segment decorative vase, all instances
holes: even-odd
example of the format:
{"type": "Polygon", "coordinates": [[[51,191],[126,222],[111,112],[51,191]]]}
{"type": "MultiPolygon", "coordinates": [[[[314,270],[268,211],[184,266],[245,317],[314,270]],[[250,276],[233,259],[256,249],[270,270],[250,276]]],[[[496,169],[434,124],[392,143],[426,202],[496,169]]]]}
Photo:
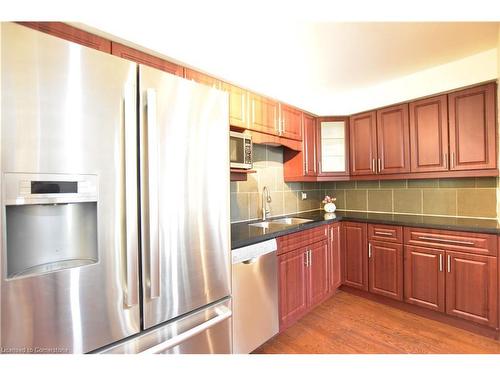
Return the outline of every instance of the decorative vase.
{"type": "Polygon", "coordinates": [[[335,212],[336,208],[336,207],[334,203],[326,203],[324,206],[324,210],[329,213],[331,213],[335,212]]]}

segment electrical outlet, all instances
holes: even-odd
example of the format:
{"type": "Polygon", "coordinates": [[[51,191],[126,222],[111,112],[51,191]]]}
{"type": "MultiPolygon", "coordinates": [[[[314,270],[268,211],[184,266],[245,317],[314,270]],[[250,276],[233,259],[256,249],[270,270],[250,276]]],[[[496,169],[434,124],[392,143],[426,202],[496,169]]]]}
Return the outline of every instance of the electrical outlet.
{"type": "Polygon", "coordinates": [[[307,193],[305,192],[301,192],[301,200],[306,200],[307,198],[307,193]]]}

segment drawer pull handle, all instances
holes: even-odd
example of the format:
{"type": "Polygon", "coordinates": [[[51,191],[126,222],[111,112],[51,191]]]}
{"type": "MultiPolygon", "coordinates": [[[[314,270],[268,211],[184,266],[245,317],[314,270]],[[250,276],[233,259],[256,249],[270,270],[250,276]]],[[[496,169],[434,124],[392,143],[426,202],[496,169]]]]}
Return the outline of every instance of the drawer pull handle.
{"type": "Polygon", "coordinates": [[[435,241],[438,242],[453,244],[465,245],[472,246],[475,244],[474,242],[466,241],[453,240],[443,239],[432,237],[420,237],[419,235],[418,239],[421,240],[435,241]]]}
{"type": "Polygon", "coordinates": [[[375,231],[374,234],[377,235],[390,236],[394,235],[392,233],[384,232],[375,231]]]}
{"type": "Polygon", "coordinates": [[[443,255],[441,254],[439,254],[439,271],[442,272],[443,270],[443,255]]]}

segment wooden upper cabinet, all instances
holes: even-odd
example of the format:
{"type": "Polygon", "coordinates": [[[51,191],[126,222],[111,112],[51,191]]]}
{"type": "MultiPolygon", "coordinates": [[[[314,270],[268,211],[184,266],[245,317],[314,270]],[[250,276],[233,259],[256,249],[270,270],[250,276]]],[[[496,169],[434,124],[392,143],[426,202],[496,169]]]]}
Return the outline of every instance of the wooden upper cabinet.
{"type": "Polygon", "coordinates": [[[348,126],[349,120],[347,117],[336,117],[328,118],[319,118],[317,129],[318,133],[318,175],[323,176],[344,176],[349,174],[349,130],[348,126]]]}
{"type": "Polygon", "coordinates": [[[231,85],[226,83],[223,83],[221,88],[229,93],[229,122],[231,126],[236,127],[242,129],[246,129],[249,127],[248,104],[248,93],[247,91],[236,86],[231,85]]]}
{"type": "Polygon", "coordinates": [[[447,314],[455,316],[481,324],[496,328],[498,327],[498,323],[497,264],[497,257],[492,257],[473,254],[466,254],[458,252],[446,251],[447,262],[446,283],[446,310],[447,314]]]}
{"type": "Polygon", "coordinates": [[[409,103],[411,154],[411,172],[423,172],[448,171],[449,150],[448,149],[448,113],[447,94],[435,97],[429,98],[416,101],[409,103]]]}
{"type": "Polygon", "coordinates": [[[184,78],[195,81],[195,82],[209,86],[213,88],[220,89],[221,89],[222,85],[222,82],[213,77],[189,68],[184,68],[184,78]]]}
{"type": "Polygon", "coordinates": [[[280,121],[281,129],[279,129],[280,136],[287,138],[301,141],[303,139],[302,134],[302,117],[303,115],[301,111],[292,107],[282,104],[280,104],[280,121]]]}
{"type": "Polygon", "coordinates": [[[111,53],[111,41],[101,37],[76,28],[61,22],[19,22],[17,23],[37,30],[60,38],[86,46],[107,53],[111,53]]]}
{"type": "Polygon", "coordinates": [[[302,127],[303,141],[301,142],[302,150],[300,151],[292,150],[287,147],[284,148],[283,158],[284,158],[283,170],[284,180],[287,181],[299,181],[302,177],[311,176],[317,176],[317,165],[316,154],[317,150],[316,131],[316,118],[304,113],[303,116],[302,127]]]}
{"type": "Polygon", "coordinates": [[[250,118],[249,129],[263,133],[273,135],[279,135],[278,123],[279,105],[276,101],[249,92],[250,118]]]}
{"type": "Polygon", "coordinates": [[[410,172],[410,146],[408,116],[408,104],[403,104],[382,109],[377,111],[377,148],[378,154],[377,167],[378,173],[383,174],[406,173],[410,172]]]}
{"type": "Polygon", "coordinates": [[[377,144],[376,121],[376,111],[372,111],[356,115],[350,117],[349,134],[349,145],[351,172],[352,175],[371,175],[376,174],[377,144]]]}
{"type": "Polygon", "coordinates": [[[149,66],[166,72],[172,74],[183,77],[184,75],[182,66],[173,63],[158,57],[150,55],[141,51],[135,49],[116,42],[111,42],[111,53],[122,58],[141,64],[149,66]]]}
{"type": "Polygon", "coordinates": [[[343,222],[342,227],[343,239],[342,243],[343,249],[343,284],[364,290],[368,290],[368,266],[367,231],[367,224],[365,223],[343,222]]]}
{"type": "Polygon", "coordinates": [[[496,83],[487,84],[448,94],[450,151],[451,155],[450,170],[463,170],[496,168],[496,83]]]}
{"type": "Polygon", "coordinates": [[[445,312],[445,277],[444,264],[445,250],[440,250],[420,247],[408,246],[404,246],[404,298],[405,302],[441,312],[445,312]]]}
{"type": "Polygon", "coordinates": [[[303,121],[303,152],[302,150],[304,161],[304,176],[317,176],[317,161],[316,156],[317,150],[316,127],[317,126],[315,118],[311,116],[304,114],[303,121]]]}

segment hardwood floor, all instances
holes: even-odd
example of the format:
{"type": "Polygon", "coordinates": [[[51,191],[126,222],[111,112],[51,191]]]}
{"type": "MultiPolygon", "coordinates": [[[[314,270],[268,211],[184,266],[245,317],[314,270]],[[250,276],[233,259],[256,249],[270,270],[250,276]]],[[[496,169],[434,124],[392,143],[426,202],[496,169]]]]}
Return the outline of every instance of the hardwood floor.
{"type": "Polygon", "coordinates": [[[340,291],[336,295],[324,302],[283,333],[279,334],[259,348],[253,353],[260,354],[371,354],[375,353],[386,354],[411,353],[416,354],[456,354],[481,353],[500,354],[500,342],[463,330],[357,296],[340,291]]]}

